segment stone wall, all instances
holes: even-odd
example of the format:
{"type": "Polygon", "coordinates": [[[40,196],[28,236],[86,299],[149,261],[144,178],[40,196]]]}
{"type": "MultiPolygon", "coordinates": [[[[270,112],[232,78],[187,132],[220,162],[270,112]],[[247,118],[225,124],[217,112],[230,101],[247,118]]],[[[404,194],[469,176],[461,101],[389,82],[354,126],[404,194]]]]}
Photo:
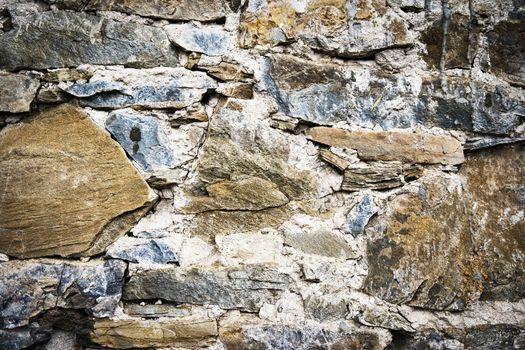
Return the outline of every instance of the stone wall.
{"type": "Polygon", "coordinates": [[[515,0],[0,0],[0,349],[34,349],[291,349],[525,349],[525,1],[515,0]]]}

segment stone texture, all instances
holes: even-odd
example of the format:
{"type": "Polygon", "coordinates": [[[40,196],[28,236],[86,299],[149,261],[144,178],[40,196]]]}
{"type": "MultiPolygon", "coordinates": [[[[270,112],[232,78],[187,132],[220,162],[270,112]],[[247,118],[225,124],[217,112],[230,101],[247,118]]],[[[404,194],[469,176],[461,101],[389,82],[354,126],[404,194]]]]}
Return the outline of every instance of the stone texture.
{"type": "Polygon", "coordinates": [[[373,216],[379,211],[379,207],[376,204],[373,197],[369,195],[364,195],[360,200],[349,212],[348,215],[347,232],[351,234],[355,237],[363,233],[365,228],[372,216],[373,216]]]}
{"type": "Polygon", "coordinates": [[[284,243],[289,246],[305,253],[343,259],[356,258],[355,253],[346,241],[345,239],[333,233],[324,231],[302,232],[285,231],[284,243]]]}
{"type": "Polygon", "coordinates": [[[491,69],[494,73],[500,75],[510,82],[522,87],[525,86],[525,50],[521,44],[525,39],[525,19],[522,18],[516,21],[503,21],[497,24],[492,31],[488,32],[488,48],[490,57],[491,69]]]}
{"type": "Polygon", "coordinates": [[[154,197],[149,188],[126,158],[119,146],[93,124],[84,113],[68,105],[42,113],[28,122],[3,129],[0,138],[0,187],[5,189],[0,201],[0,251],[6,254],[19,257],[87,255],[97,254],[104,251],[105,247],[130,229],[148,209],[154,197]]]}
{"type": "Polygon", "coordinates": [[[175,252],[178,247],[174,246],[178,243],[168,239],[143,239],[124,236],[108,247],[105,255],[111,258],[119,259],[136,263],[165,264],[178,262],[175,252]]]}
{"type": "Polygon", "coordinates": [[[125,69],[98,69],[88,83],[63,84],[59,85],[68,93],[79,98],[82,105],[96,108],[113,109],[129,107],[160,108],[183,108],[200,101],[206,90],[216,88],[216,83],[203,72],[195,72],[182,68],[168,68],[159,67],[141,70],[131,68],[125,69]]]}
{"type": "Polygon", "coordinates": [[[153,348],[160,347],[200,347],[211,344],[217,334],[217,325],[215,319],[190,319],[165,320],[161,321],[155,320],[97,320],[90,335],[91,341],[102,346],[117,349],[153,348]]]}
{"type": "Polygon", "coordinates": [[[459,164],[464,161],[463,150],[460,142],[449,136],[438,136],[430,134],[393,131],[380,132],[376,131],[348,131],[336,128],[320,127],[315,127],[307,130],[306,134],[308,139],[325,145],[337,147],[357,150],[359,159],[367,160],[400,161],[411,163],[415,163],[434,164],[438,163],[445,164],[459,164]]]}
{"type": "Polygon", "coordinates": [[[238,5],[236,1],[228,0],[192,0],[172,1],[158,0],[145,2],[140,0],[120,0],[108,2],[99,0],[91,0],[87,1],[81,0],[46,0],[47,3],[55,4],[60,8],[64,9],[83,10],[116,11],[135,14],[142,16],[156,18],[160,18],[172,20],[179,20],[216,21],[222,19],[228,14],[237,9],[238,5]]]}
{"type": "Polygon", "coordinates": [[[29,348],[33,345],[39,345],[43,344],[49,340],[50,336],[48,332],[38,327],[34,326],[35,327],[24,327],[16,329],[8,330],[0,330],[0,343],[3,349],[8,350],[17,350],[29,348]]]}
{"type": "Polygon", "coordinates": [[[34,99],[40,84],[38,79],[28,76],[20,74],[13,74],[2,72],[0,70],[0,112],[8,112],[13,113],[30,112],[31,104],[34,99]]]}
{"type": "Polygon", "coordinates": [[[388,215],[372,219],[368,229],[381,234],[368,243],[369,274],[365,284],[365,291],[393,303],[407,303],[415,306],[433,309],[462,310],[475,300],[506,300],[515,301],[523,298],[524,265],[525,253],[521,234],[524,230],[523,209],[523,145],[503,146],[471,155],[461,170],[459,178],[429,178],[411,193],[396,197],[388,206],[388,215]]]}
{"type": "Polygon", "coordinates": [[[112,315],[120,298],[126,264],[117,260],[97,261],[87,263],[73,262],[67,262],[56,260],[28,260],[26,261],[11,261],[0,264],[0,297],[3,301],[0,310],[0,327],[10,329],[17,327],[28,325],[30,320],[46,311],[57,308],[68,309],[83,309],[90,315],[96,317],[108,317],[112,315]]]}
{"type": "Polygon", "coordinates": [[[125,300],[148,299],[159,298],[180,303],[205,304],[214,304],[224,309],[239,309],[252,312],[257,312],[264,302],[273,302],[276,293],[288,287],[289,279],[287,275],[265,267],[261,265],[246,265],[243,269],[236,268],[203,267],[154,270],[134,275],[126,285],[123,296],[125,300]]]}
{"type": "Polygon", "coordinates": [[[41,69],[77,66],[85,63],[105,65],[118,64],[130,66],[150,67],[160,65],[172,65],[177,63],[175,53],[164,31],[160,28],[134,23],[123,23],[88,14],[65,11],[45,12],[27,16],[15,17],[13,21],[14,29],[0,35],[0,69],[11,71],[30,68],[41,69]],[[38,42],[37,47],[32,44],[38,42]]]}
{"type": "Polygon", "coordinates": [[[410,181],[420,177],[423,173],[422,168],[411,164],[404,164],[397,161],[392,162],[376,162],[365,164],[361,164],[349,165],[344,171],[343,181],[341,185],[341,190],[352,191],[358,191],[364,189],[374,189],[381,190],[399,187],[410,181]]]}
{"type": "Polygon", "coordinates": [[[186,51],[201,53],[210,56],[219,56],[225,54],[232,46],[227,32],[223,30],[221,26],[196,26],[190,23],[183,24],[176,24],[165,26],[164,28],[171,42],[186,51]]]}

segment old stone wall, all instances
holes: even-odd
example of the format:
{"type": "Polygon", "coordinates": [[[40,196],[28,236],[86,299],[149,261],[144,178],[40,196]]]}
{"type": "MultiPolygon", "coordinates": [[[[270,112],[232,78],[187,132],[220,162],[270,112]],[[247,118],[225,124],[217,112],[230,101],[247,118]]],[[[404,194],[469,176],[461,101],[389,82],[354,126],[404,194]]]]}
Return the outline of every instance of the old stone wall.
{"type": "Polygon", "coordinates": [[[354,349],[525,349],[525,1],[517,0],[0,0],[0,349],[254,349],[261,350],[354,349]]]}

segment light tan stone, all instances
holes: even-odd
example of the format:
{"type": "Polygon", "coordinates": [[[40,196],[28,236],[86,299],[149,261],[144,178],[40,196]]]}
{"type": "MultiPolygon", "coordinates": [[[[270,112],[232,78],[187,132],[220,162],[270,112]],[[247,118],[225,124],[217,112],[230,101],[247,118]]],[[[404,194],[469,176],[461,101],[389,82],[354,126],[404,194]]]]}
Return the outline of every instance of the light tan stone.
{"type": "Polygon", "coordinates": [[[155,196],[128,160],[123,150],[106,134],[95,126],[83,112],[71,106],[66,105],[43,113],[28,122],[7,127],[0,135],[0,252],[19,257],[91,255],[103,252],[107,246],[127,231],[147,210],[155,196]]]}
{"type": "Polygon", "coordinates": [[[396,160],[411,163],[436,164],[461,164],[464,160],[463,149],[460,142],[454,138],[449,136],[440,136],[418,132],[414,133],[399,131],[349,131],[341,129],[326,127],[315,127],[306,131],[307,138],[316,142],[334,147],[353,149],[357,150],[359,158],[366,160],[381,160],[385,161],[396,160]]]}
{"type": "Polygon", "coordinates": [[[211,318],[199,319],[187,318],[189,319],[161,320],[99,320],[95,321],[93,329],[90,334],[91,341],[105,347],[121,349],[163,347],[182,347],[205,346],[218,334],[216,320],[211,318]]]}

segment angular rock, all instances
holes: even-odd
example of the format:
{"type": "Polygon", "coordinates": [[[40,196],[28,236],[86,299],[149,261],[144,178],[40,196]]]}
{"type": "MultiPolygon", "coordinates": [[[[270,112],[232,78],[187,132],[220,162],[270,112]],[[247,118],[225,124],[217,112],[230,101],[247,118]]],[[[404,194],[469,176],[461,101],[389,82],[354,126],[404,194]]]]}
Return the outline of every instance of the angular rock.
{"type": "Polygon", "coordinates": [[[130,229],[148,209],[155,197],[147,185],[130,163],[117,143],[101,130],[81,111],[71,106],[66,105],[47,111],[27,122],[5,128],[0,135],[0,187],[5,189],[0,200],[0,252],[17,257],[29,257],[59,255],[64,256],[78,255],[87,256],[103,252],[104,248],[130,229]]]}
{"type": "Polygon", "coordinates": [[[194,314],[194,309],[198,307],[185,304],[180,305],[166,304],[146,304],[142,303],[138,304],[132,303],[128,303],[124,305],[124,309],[125,313],[131,316],[144,317],[156,318],[161,317],[175,317],[179,318],[189,316],[194,314]]]}
{"type": "Polygon", "coordinates": [[[158,18],[180,21],[178,20],[217,21],[222,19],[228,14],[238,9],[237,1],[229,0],[188,0],[170,1],[158,0],[145,2],[140,0],[118,0],[109,2],[98,0],[45,0],[46,2],[55,4],[62,9],[97,11],[115,11],[134,14],[145,17],[158,18]]]}
{"type": "Polygon", "coordinates": [[[91,341],[102,346],[117,349],[153,348],[164,347],[199,347],[210,345],[218,334],[216,320],[211,318],[201,319],[187,318],[189,319],[165,320],[139,320],[135,319],[131,320],[96,320],[93,327],[90,337],[91,341]]]}
{"type": "Polygon", "coordinates": [[[178,261],[175,253],[176,248],[171,240],[165,239],[143,239],[124,236],[108,247],[106,252],[106,256],[117,259],[138,263],[163,264],[174,263],[178,261]]]}
{"type": "Polygon", "coordinates": [[[344,172],[343,181],[341,185],[341,190],[352,191],[358,191],[364,189],[375,189],[380,190],[398,187],[403,185],[410,180],[416,179],[422,175],[423,171],[420,167],[410,164],[404,164],[397,161],[391,162],[375,162],[364,164],[360,164],[350,165],[344,172]]]}
{"type": "Polygon", "coordinates": [[[25,17],[15,17],[13,21],[14,29],[0,35],[0,69],[11,71],[23,69],[40,69],[76,66],[87,63],[102,65],[122,65],[142,67],[148,67],[162,65],[173,65],[177,63],[176,55],[164,31],[160,28],[134,23],[125,23],[83,13],[64,11],[53,12],[49,11],[25,17]],[[38,47],[33,46],[34,42],[38,42],[38,47]]]}
{"type": "Polygon", "coordinates": [[[126,264],[118,260],[96,261],[87,263],[73,262],[67,262],[56,260],[21,260],[2,263],[0,267],[0,299],[4,301],[0,306],[0,328],[13,328],[28,325],[31,319],[47,311],[55,308],[70,309],[83,309],[90,315],[96,317],[108,317],[112,315],[120,299],[126,264]]]}
{"type": "Polygon", "coordinates": [[[490,58],[490,66],[491,71],[501,76],[511,83],[523,87],[525,86],[525,49],[522,44],[525,39],[525,17],[515,21],[502,21],[495,25],[493,30],[488,33],[488,47],[490,58]]]}
{"type": "Polygon", "coordinates": [[[124,300],[150,299],[159,298],[179,303],[204,304],[214,304],[225,309],[238,309],[253,312],[257,312],[264,303],[272,303],[276,298],[276,294],[288,287],[289,277],[285,274],[257,265],[247,265],[241,268],[201,267],[154,270],[133,275],[124,288],[124,300]]]}
{"type": "Polygon", "coordinates": [[[445,164],[460,164],[464,161],[463,150],[460,142],[454,138],[447,136],[438,136],[430,134],[420,133],[414,133],[395,131],[348,131],[336,128],[322,127],[315,127],[307,130],[306,133],[307,138],[313,141],[330,146],[357,150],[359,158],[366,160],[401,161],[409,163],[413,163],[434,164],[438,163],[445,164]]]}
{"type": "Polygon", "coordinates": [[[169,68],[160,67],[149,69],[103,69],[97,70],[88,83],[63,84],[59,85],[67,93],[80,98],[81,105],[97,108],[112,109],[130,107],[142,107],[154,109],[163,108],[183,108],[200,101],[203,95],[210,89],[216,88],[215,81],[202,72],[196,72],[181,68],[169,68]]]}
{"type": "Polygon", "coordinates": [[[168,25],[164,27],[169,39],[172,43],[186,51],[202,53],[209,56],[219,56],[224,54],[230,50],[232,45],[227,32],[220,26],[199,26],[189,23],[179,24],[168,25]]]}
{"type": "Polygon", "coordinates": [[[34,99],[40,84],[39,80],[22,74],[14,74],[2,72],[0,70],[0,112],[18,113],[25,112],[29,112],[31,104],[34,99]]]}
{"type": "Polygon", "coordinates": [[[111,113],[105,124],[107,129],[131,157],[146,171],[162,168],[171,168],[175,166],[174,152],[171,148],[167,133],[159,119],[151,116],[139,115],[128,113],[124,111],[116,111],[111,113]]]}
{"type": "Polygon", "coordinates": [[[63,102],[67,102],[71,97],[57,86],[55,84],[50,86],[42,86],[38,92],[37,97],[37,101],[41,103],[50,104],[63,102]]]}
{"type": "Polygon", "coordinates": [[[363,349],[380,350],[386,347],[390,340],[386,332],[356,328],[343,323],[339,329],[336,327],[332,328],[321,326],[317,324],[283,325],[269,323],[265,324],[255,320],[246,320],[242,319],[233,324],[220,326],[219,338],[227,350],[240,349],[280,350],[295,349],[299,350],[316,349],[339,349],[354,350],[363,349]]]}
{"type": "Polygon", "coordinates": [[[46,343],[50,338],[49,332],[38,327],[34,326],[35,327],[23,327],[16,329],[0,330],[0,344],[4,350],[16,350],[25,349],[29,348],[34,345],[40,345],[46,343]]]}
{"type": "Polygon", "coordinates": [[[206,186],[207,196],[196,196],[187,198],[188,202],[181,210],[186,213],[200,213],[208,211],[223,210],[229,211],[240,210],[254,211],[283,206],[289,202],[288,198],[282,193],[274,183],[257,177],[251,177],[235,181],[223,181],[206,186]]]}
{"type": "Polygon", "coordinates": [[[523,198],[524,158],[523,145],[509,145],[481,151],[468,157],[457,178],[435,177],[424,180],[422,186],[410,193],[398,196],[386,208],[388,214],[372,219],[368,226],[378,237],[369,241],[367,250],[369,270],[364,289],[368,293],[397,304],[407,303],[418,307],[442,310],[462,310],[475,300],[496,300],[517,301],[524,297],[525,255],[522,234],[525,230],[525,222],[523,218],[523,198]]]}
{"type": "Polygon", "coordinates": [[[247,82],[253,79],[254,72],[249,68],[243,65],[233,62],[220,61],[219,63],[213,62],[208,62],[202,59],[198,59],[192,67],[186,67],[192,69],[197,68],[206,71],[209,75],[222,81],[232,81],[247,82]]]}
{"type": "Polygon", "coordinates": [[[225,96],[230,97],[241,99],[253,99],[253,85],[248,83],[235,83],[229,82],[231,83],[223,83],[219,85],[216,91],[217,93],[225,96]]]}
{"type": "Polygon", "coordinates": [[[285,236],[284,243],[289,246],[305,253],[343,259],[355,258],[356,254],[346,241],[345,239],[333,233],[325,231],[301,232],[295,232],[286,230],[284,234],[285,236]]]}
{"type": "Polygon", "coordinates": [[[348,223],[346,228],[348,233],[355,237],[363,233],[365,228],[372,216],[376,214],[379,210],[379,208],[374,201],[373,197],[369,195],[365,195],[350,211],[348,215],[348,223]]]}
{"type": "Polygon", "coordinates": [[[87,81],[93,76],[93,72],[88,68],[79,67],[77,68],[67,68],[51,69],[46,72],[42,77],[44,81],[57,83],[67,81],[77,81],[82,80],[87,81]]]}

